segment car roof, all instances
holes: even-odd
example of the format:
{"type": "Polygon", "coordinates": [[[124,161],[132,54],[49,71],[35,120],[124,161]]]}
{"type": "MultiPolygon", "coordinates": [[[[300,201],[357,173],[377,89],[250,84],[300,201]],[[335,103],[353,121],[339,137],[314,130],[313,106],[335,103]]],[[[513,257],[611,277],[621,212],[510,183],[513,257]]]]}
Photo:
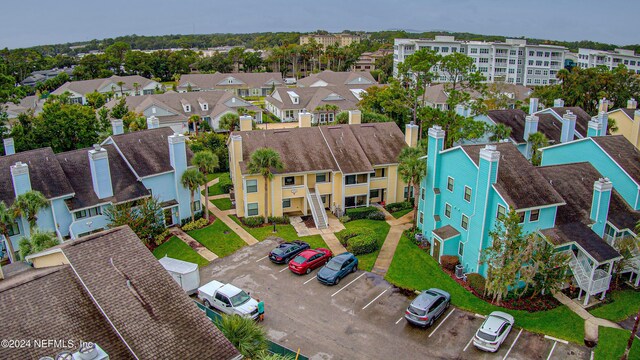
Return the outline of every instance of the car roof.
{"type": "Polygon", "coordinates": [[[318,253],[322,253],[322,252],[315,250],[311,249],[307,249],[298,254],[298,256],[302,256],[303,257],[308,258],[318,253]]]}
{"type": "Polygon", "coordinates": [[[481,327],[482,331],[489,334],[496,334],[504,324],[508,322],[508,320],[492,313],[487,317],[481,327]]]}
{"type": "Polygon", "coordinates": [[[439,294],[431,292],[429,290],[425,291],[424,291],[419,295],[412,301],[411,306],[418,308],[422,308],[425,309],[431,305],[435,300],[441,296],[439,294]]]}
{"type": "Polygon", "coordinates": [[[335,256],[331,261],[333,261],[340,264],[353,257],[354,257],[354,255],[348,252],[346,252],[335,256]]]}

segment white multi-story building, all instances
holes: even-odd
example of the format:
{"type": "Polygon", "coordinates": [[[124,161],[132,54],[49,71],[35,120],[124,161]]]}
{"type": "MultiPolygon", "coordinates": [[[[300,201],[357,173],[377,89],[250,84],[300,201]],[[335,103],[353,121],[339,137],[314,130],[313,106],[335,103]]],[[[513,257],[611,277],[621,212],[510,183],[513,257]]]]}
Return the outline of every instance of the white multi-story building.
{"type": "MultiPolygon", "coordinates": [[[[522,39],[508,39],[504,42],[458,41],[452,36],[436,36],[435,39],[395,39],[394,46],[394,74],[397,74],[397,66],[408,56],[421,49],[431,49],[444,56],[457,52],[463,53],[474,59],[475,66],[485,77],[487,82],[503,82],[524,85],[545,85],[557,83],[556,73],[564,67],[565,47],[549,45],[536,45],[528,44],[522,39]]],[[[440,78],[435,81],[444,82],[448,81],[446,74],[436,69],[440,78]]]]}
{"type": "Polygon", "coordinates": [[[606,51],[580,48],[578,54],[577,65],[583,68],[590,68],[600,66],[606,66],[611,70],[622,64],[630,70],[634,71],[638,74],[640,74],[640,55],[635,54],[633,50],[621,49],[616,49],[613,51],[606,51]]]}

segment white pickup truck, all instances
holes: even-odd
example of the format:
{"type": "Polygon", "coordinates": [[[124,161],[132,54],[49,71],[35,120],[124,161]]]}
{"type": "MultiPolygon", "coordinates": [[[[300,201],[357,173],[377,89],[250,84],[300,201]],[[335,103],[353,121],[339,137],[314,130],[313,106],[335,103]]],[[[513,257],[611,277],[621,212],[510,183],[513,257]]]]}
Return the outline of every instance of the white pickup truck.
{"type": "Polygon", "coordinates": [[[214,280],[198,288],[197,293],[197,297],[202,300],[204,305],[230,315],[235,314],[246,317],[257,319],[259,315],[258,310],[258,302],[244,291],[230,284],[225,284],[214,280]]]}

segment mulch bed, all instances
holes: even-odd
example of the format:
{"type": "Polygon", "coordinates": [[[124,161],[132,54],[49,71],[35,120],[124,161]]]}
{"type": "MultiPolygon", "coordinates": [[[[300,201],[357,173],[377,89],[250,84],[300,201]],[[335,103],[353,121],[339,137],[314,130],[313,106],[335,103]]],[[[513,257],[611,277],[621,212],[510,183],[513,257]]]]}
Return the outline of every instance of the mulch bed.
{"type": "Polygon", "coordinates": [[[315,222],[312,216],[302,216],[301,218],[303,222],[307,228],[316,228],[315,222]]]}

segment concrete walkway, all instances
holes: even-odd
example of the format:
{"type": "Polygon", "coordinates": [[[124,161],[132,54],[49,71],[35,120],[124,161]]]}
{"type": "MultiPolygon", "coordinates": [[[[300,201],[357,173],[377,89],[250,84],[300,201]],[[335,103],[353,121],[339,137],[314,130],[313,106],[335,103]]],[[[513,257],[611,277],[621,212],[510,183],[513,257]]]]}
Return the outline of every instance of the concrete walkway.
{"type": "MultiPolygon", "coordinates": [[[[258,243],[257,239],[254,237],[232,219],[228,216],[235,213],[235,209],[223,211],[219,209],[213,204],[209,203],[208,206],[209,211],[218,219],[222,221],[244,241],[249,245],[252,245],[258,243]]],[[[204,197],[201,193],[201,203],[205,203],[204,197]]],[[[219,179],[214,179],[211,183],[219,179]]]]}
{"type": "Polygon", "coordinates": [[[388,223],[392,226],[402,225],[407,224],[411,224],[413,221],[414,214],[414,210],[411,211],[398,219],[395,219],[387,220],[387,224],[388,223]]]}
{"type": "Polygon", "coordinates": [[[411,228],[412,224],[410,223],[406,223],[401,225],[392,225],[389,231],[375,263],[373,267],[372,272],[382,276],[384,276],[390,267],[392,261],[398,244],[404,230],[411,228]]]}
{"type": "Polygon", "coordinates": [[[209,262],[214,260],[218,258],[216,254],[212,252],[190,236],[181,229],[176,227],[174,227],[169,229],[169,232],[177,237],[188,245],[209,262]]]}
{"type": "Polygon", "coordinates": [[[558,301],[565,305],[571,310],[583,319],[585,320],[585,340],[590,342],[597,343],[598,339],[598,327],[601,326],[620,329],[623,328],[618,324],[605,319],[595,317],[592,315],[579,304],[574,301],[561,292],[557,292],[553,295],[558,301]]]}
{"type": "Polygon", "coordinates": [[[341,244],[335,234],[331,233],[322,233],[321,236],[329,248],[332,252],[334,256],[342,253],[347,252],[346,248],[341,244]]]}

